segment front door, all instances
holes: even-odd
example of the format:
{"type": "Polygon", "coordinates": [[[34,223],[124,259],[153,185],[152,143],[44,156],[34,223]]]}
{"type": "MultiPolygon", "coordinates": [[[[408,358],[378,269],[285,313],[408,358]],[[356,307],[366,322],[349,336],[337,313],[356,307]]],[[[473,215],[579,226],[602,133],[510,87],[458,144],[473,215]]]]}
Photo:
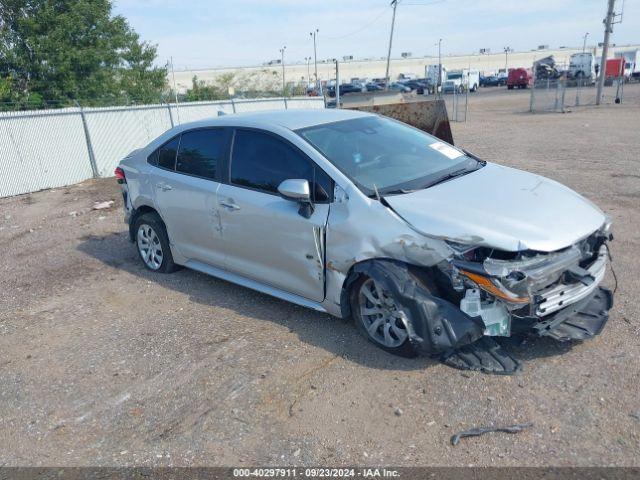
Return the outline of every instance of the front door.
{"type": "Polygon", "coordinates": [[[318,302],[324,300],[324,247],[325,231],[330,205],[331,180],[315,163],[295,147],[279,137],[262,131],[237,129],[235,133],[229,173],[229,185],[222,184],[218,191],[218,202],[220,210],[224,248],[226,254],[225,265],[228,270],[271,286],[318,302]],[[308,179],[312,188],[315,210],[309,219],[298,213],[299,203],[281,198],[276,189],[284,179],[308,179]]]}

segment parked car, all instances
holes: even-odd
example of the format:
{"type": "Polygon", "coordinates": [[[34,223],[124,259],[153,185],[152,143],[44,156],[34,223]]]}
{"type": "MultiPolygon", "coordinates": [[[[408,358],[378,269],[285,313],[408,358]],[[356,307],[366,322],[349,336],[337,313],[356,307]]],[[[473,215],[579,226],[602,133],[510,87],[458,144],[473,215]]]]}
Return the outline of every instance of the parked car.
{"type": "Polygon", "coordinates": [[[389,86],[389,90],[393,91],[397,91],[403,93],[407,93],[411,92],[411,88],[401,83],[397,82],[391,82],[389,86]]]}
{"type": "MultiPolygon", "coordinates": [[[[363,91],[361,86],[357,84],[346,83],[348,84],[341,84],[339,87],[339,91],[340,95],[344,95],[350,93],[359,93],[363,91]]],[[[335,89],[335,85],[330,85],[332,86],[327,87],[327,92],[330,97],[335,97],[336,93],[335,89]]]]}
{"type": "Polygon", "coordinates": [[[607,243],[611,238],[611,222],[593,203],[553,180],[483,160],[403,123],[370,113],[346,110],[284,110],[230,115],[179,125],[123,159],[114,173],[121,184],[128,233],[146,269],[167,274],[183,266],[337,317],[353,317],[359,331],[376,345],[392,353],[408,356],[420,354],[434,355],[452,366],[510,373],[520,365],[491,338],[525,331],[559,340],[586,339],[601,332],[612,304],[612,293],[600,286],[607,266],[607,243]]]}
{"type": "Polygon", "coordinates": [[[507,80],[507,88],[510,90],[516,88],[522,89],[523,88],[527,88],[531,84],[532,78],[530,71],[524,68],[511,68],[509,72],[507,80]]]}
{"type": "Polygon", "coordinates": [[[381,85],[377,83],[371,82],[370,82],[366,84],[366,89],[368,92],[379,91],[384,90],[384,86],[381,85]]]}
{"type": "Polygon", "coordinates": [[[459,83],[459,80],[454,79],[448,80],[444,81],[441,87],[443,93],[456,93],[460,94],[464,93],[464,86],[459,83]]]}
{"type": "Polygon", "coordinates": [[[410,89],[410,91],[416,91],[417,94],[424,94],[424,93],[428,88],[427,84],[426,83],[419,80],[414,79],[412,80],[401,81],[400,83],[410,89]]]}
{"type": "Polygon", "coordinates": [[[491,75],[493,76],[484,77],[484,81],[482,83],[481,81],[481,86],[489,87],[496,86],[500,86],[502,83],[501,79],[496,75],[491,75]]]}

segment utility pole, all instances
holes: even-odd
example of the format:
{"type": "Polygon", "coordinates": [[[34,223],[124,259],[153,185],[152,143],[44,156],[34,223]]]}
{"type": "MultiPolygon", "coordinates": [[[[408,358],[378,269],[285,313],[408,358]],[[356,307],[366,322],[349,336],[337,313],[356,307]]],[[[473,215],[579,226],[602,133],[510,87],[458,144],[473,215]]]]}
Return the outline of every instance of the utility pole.
{"type": "Polygon", "coordinates": [[[336,99],[336,108],[339,109],[340,107],[340,90],[339,92],[340,85],[339,68],[339,64],[338,59],[335,59],[336,83],[335,91],[336,93],[335,97],[336,99]]]}
{"type": "Polygon", "coordinates": [[[284,54],[286,47],[287,46],[283,46],[279,51],[281,54],[282,75],[282,93],[283,97],[286,97],[286,93],[285,72],[284,54]]]}
{"type": "Polygon", "coordinates": [[[310,80],[310,63],[311,57],[305,57],[305,60],[307,64],[307,87],[308,89],[311,83],[310,80]]]}
{"type": "Polygon", "coordinates": [[[310,32],[310,36],[313,38],[314,52],[314,58],[315,78],[316,88],[318,91],[319,95],[322,95],[322,85],[318,77],[317,55],[316,36],[318,32],[319,34],[319,29],[315,29],[317,30],[310,32]]]}
{"type": "Polygon", "coordinates": [[[390,65],[390,60],[392,45],[396,12],[397,5],[399,0],[392,0],[391,5],[393,8],[392,20],[391,27],[389,43],[387,59],[386,68],[385,80],[386,80],[385,90],[389,90],[390,79],[389,75],[390,65]]]}
{"type": "Polygon", "coordinates": [[[615,0],[608,0],[607,16],[604,20],[605,28],[604,39],[598,80],[596,101],[596,105],[600,105],[605,78],[606,64],[608,52],[610,36],[612,32],[612,28],[614,16],[614,10],[615,0]]]}
{"type": "Polygon", "coordinates": [[[438,57],[439,61],[438,66],[439,66],[438,71],[438,78],[436,84],[436,92],[438,95],[441,91],[442,75],[442,66],[441,53],[441,49],[442,39],[440,38],[438,42],[438,57]]]}
{"type": "Polygon", "coordinates": [[[505,73],[508,74],[508,54],[511,50],[509,46],[505,47],[504,46],[505,58],[505,73]]]}
{"type": "Polygon", "coordinates": [[[585,53],[586,49],[586,41],[589,34],[589,32],[586,32],[584,36],[583,43],[583,48],[582,53],[585,53]]]}

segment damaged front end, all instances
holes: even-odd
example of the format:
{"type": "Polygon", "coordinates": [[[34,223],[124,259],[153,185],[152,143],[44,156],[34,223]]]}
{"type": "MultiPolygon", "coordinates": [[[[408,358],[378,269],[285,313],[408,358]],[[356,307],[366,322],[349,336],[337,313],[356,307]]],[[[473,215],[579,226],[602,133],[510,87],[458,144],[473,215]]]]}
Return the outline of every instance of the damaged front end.
{"type": "MultiPolygon", "coordinates": [[[[505,252],[483,247],[474,247],[458,244],[450,244],[456,251],[455,257],[437,266],[450,279],[451,289],[450,296],[458,297],[461,311],[474,318],[480,317],[484,325],[484,336],[510,336],[515,333],[532,332],[540,336],[547,336],[560,341],[583,340],[593,337],[602,331],[613,303],[613,294],[607,289],[600,286],[605,274],[609,256],[607,241],[612,239],[610,222],[588,237],[567,248],[551,253],[529,251],[505,252]]],[[[463,367],[465,362],[458,356],[451,361],[456,366],[463,367]]]]}

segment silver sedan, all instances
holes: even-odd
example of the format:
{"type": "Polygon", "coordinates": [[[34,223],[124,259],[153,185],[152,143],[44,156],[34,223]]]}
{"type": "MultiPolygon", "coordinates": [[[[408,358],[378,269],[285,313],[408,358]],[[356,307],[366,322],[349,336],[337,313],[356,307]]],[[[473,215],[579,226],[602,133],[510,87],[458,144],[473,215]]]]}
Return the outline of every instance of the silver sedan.
{"type": "Polygon", "coordinates": [[[524,331],[561,340],[587,339],[601,332],[612,304],[612,293],[600,286],[607,264],[607,242],[612,238],[610,221],[593,203],[550,179],[487,162],[408,125],[377,115],[345,110],[293,110],[231,115],[178,126],[123,159],[115,172],[122,189],[130,235],[146,268],[168,274],[182,265],[335,316],[351,318],[369,340],[389,352],[407,356],[427,353],[455,367],[507,373],[517,370],[521,364],[504,351],[495,340],[524,331]]]}

